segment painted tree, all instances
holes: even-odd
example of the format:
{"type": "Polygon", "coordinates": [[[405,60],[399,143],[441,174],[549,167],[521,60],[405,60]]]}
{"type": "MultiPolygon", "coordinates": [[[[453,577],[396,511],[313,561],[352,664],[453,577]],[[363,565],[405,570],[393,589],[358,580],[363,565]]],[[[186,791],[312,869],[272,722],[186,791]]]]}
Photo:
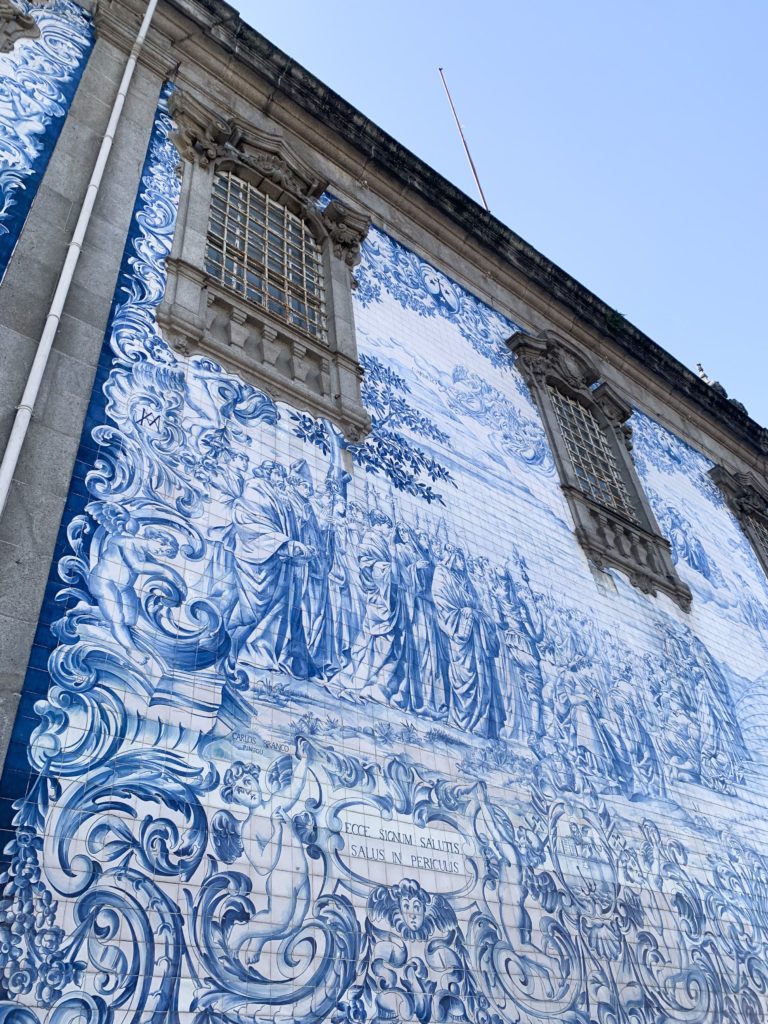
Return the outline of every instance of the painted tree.
{"type": "MultiPolygon", "coordinates": [[[[374,356],[362,354],[360,361],[364,374],[361,389],[361,397],[371,416],[371,431],[364,441],[356,444],[343,443],[356,465],[364,467],[367,472],[386,476],[396,489],[424,498],[428,502],[444,502],[441,494],[433,489],[432,484],[439,481],[454,483],[449,470],[414,442],[413,437],[421,437],[443,445],[449,444],[451,438],[427,416],[417,410],[408,400],[410,388],[404,379],[374,356]]],[[[332,448],[329,424],[303,413],[291,413],[296,424],[294,431],[297,436],[318,446],[327,454],[332,448]]]]}

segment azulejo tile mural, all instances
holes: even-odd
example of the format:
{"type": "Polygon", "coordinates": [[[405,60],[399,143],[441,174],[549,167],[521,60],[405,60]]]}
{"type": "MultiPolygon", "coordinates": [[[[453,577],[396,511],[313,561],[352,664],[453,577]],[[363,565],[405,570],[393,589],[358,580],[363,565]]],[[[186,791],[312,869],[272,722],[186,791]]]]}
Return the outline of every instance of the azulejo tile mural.
{"type": "Polygon", "coordinates": [[[21,0],[15,6],[35,20],[39,35],[17,40],[11,52],[0,54],[0,281],[3,276],[24,222],[58,136],[93,45],[93,28],[90,18],[74,0],[53,0],[44,6],[21,0]]]}
{"type": "Polygon", "coordinates": [[[16,1022],[192,1021],[210,1024],[271,1021],[630,1024],[758,1022],[768,1009],[768,861],[759,810],[765,801],[765,721],[754,695],[765,691],[766,589],[754,556],[707,478],[708,461],[639,412],[634,416],[638,467],[695,601],[688,617],[666,599],[643,596],[612,573],[594,577],[576,543],[542,427],[504,343],[514,326],[375,228],[365,245],[355,302],[372,434],[349,446],[331,424],[292,410],[203,357],[179,358],[155,325],[178,200],[177,156],[163,99],[153,133],[50,589],[29,676],[5,783],[17,791],[0,908],[0,960],[7,997],[0,1014],[16,1022]]]}

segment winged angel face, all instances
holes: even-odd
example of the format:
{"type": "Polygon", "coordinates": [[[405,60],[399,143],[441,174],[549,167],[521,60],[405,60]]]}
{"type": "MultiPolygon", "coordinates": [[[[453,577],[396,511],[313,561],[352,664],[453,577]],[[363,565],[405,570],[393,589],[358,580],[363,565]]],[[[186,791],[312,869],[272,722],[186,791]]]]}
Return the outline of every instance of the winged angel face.
{"type": "Polygon", "coordinates": [[[370,906],[374,916],[384,920],[403,937],[409,940],[429,938],[433,933],[442,931],[456,920],[449,905],[441,896],[429,893],[415,880],[406,878],[394,886],[382,886],[375,889],[370,898],[370,906]]]}
{"type": "Polygon", "coordinates": [[[225,772],[221,793],[224,800],[228,803],[234,803],[252,809],[262,806],[266,801],[260,782],[261,768],[256,764],[237,761],[225,772]]]}

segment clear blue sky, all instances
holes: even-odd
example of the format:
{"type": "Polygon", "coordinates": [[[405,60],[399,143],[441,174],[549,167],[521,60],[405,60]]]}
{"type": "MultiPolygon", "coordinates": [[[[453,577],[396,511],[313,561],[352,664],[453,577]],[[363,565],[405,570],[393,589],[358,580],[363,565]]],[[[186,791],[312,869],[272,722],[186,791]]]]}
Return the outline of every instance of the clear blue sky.
{"type": "Polygon", "coordinates": [[[477,197],[436,69],[443,65],[493,214],[693,369],[698,362],[762,423],[768,425],[768,349],[763,309],[768,265],[764,242],[768,226],[768,0],[477,0],[470,2],[419,0],[359,3],[298,0],[283,4],[239,0],[244,19],[438,171],[471,195],[477,197]]]}

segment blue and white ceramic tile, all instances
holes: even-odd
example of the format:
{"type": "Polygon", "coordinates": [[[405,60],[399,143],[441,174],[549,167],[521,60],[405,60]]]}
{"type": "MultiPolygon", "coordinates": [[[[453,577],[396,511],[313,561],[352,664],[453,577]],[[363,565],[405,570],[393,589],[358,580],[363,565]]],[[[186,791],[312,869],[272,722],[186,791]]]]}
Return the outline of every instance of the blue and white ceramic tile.
{"type": "Polygon", "coordinates": [[[365,245],[355,302],[372,434],[350,447],[332,426],[291,409],[201,357],[179,358],[158,334],[155,313],[163,292],[179,191],[164,101],[152,137],[54,574],[56,609],[45,608],[38,642],[49,646],[46,690],[36,654],[14,739],[30,768],[12,765],[3,786],[17,789],[0,914],[0,959],[7,996],[3,1020],[23,1005],[23,1022],[134,1021],[240,1024],[245,1021],[635,1024],[756,1022],[768,1012],[768,849],[762,814],[765,803],[767,588],[753,554],[707,478],[708,461],[639,412],[634,416],[638,467],[695,601],[691,615],[635,591],[617,573],[593,575],[574,537],[542,426],[503,342],[514,326],[376,229],[365,245]]]}
{"type": "Polygon", "coordinates": [[[93,28],[90,18],[74,0],[52,0],[43,7],[26,0],[16,0],[16,6],[35,20],[39,33],[36,38],[19,38],[11,51],[0,55],[0,281],[4,274],[40,181],[43,175],[93,45],[93,28]]]}

